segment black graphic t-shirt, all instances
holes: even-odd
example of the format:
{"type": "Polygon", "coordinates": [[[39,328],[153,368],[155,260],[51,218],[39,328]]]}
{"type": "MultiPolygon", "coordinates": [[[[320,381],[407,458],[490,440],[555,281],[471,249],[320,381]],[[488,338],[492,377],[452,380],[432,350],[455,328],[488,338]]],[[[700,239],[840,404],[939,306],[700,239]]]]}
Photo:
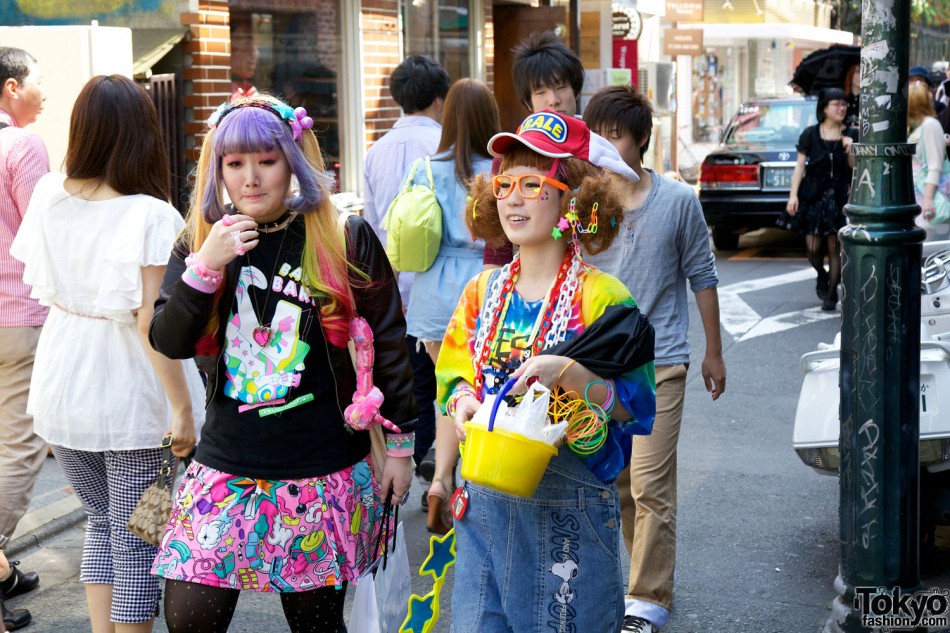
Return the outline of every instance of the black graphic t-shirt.
{"type": "Polygon", "coordinates": [[[304,241],[303,219],[299,218],[284,231],[260,234],[260,244],[245,255],[225,332],[219,367],[218,391],[213,397],[196,457],[199,462],[228,473],[258,478],[287,479],[326,475],[351,465],[367,455],[369,444],[365,433],[351,434],[343,422],[342,411],[350,402],[337,402],[336,389],[318,313],[318,302],[301,282],[300,260],[304,241]]]}

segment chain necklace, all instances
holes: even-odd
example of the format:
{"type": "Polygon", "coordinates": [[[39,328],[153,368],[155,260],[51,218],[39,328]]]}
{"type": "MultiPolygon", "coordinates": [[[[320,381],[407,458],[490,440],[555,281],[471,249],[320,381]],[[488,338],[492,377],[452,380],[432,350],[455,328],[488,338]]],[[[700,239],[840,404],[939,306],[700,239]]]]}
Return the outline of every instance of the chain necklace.
{"type": "MultiPolygon", "coordinates": [[[[500,271],[499,276],[505,275],[499,291],[497,282],[493,284],[484,301],[485,305],[480,316],[483,326],[487,323],[487,328],[480,328],[476,337],[475,354],[477,361],[475,369],[475,382],[474,386],[479,398],[483,398],[484,377],[483,372],[489,358],[499,325],[503,322],[511,299],[511,294],[521,270],[520,253],[512,262],[500,271]]],[[[573,253],[568,249],[539,314],[540,324],[535,324],[535,332],[531,344],[525,352],[523,361],[535,355],[545,348],[553,325],[557,324],[559,330],[566,330],[566,320],[561,314],[570,308],[573,301],[573,292],[562,292],[569,272],[576,268],[573,253]]],[[[576,273],[573,284],[567,284],[570,289],[576,290],[577,284],[576,273]]],[[[563,340],[565,332],[561,331],[554,337],[563,340]]]]}
{"type": "MultiPolygon", "coordinates": [[[[271,322],[266,325],[262,322],[266,312],[272,292],[271,285],[280,261],[280,255],[289,230],[285,230],[281,238],[277,252],[274,257],[274,262],[271,275],[265,281],[265,298],[263,310],[259,310],[255,294],[251,290],[249,285],[248,291],[257,322],[257,326],[253,330],[253,340],[262,347],[266,346],[270,342],[272,335],[271,322]]],[[[295,216],[295,212],[290,212],[290,217],[285,226],[280,228],[286,228],[292,221],[295,216]]],[[[252,268],[249,257],[249,253],[245,253],[246,266],[250,269],[252,268]]]]}

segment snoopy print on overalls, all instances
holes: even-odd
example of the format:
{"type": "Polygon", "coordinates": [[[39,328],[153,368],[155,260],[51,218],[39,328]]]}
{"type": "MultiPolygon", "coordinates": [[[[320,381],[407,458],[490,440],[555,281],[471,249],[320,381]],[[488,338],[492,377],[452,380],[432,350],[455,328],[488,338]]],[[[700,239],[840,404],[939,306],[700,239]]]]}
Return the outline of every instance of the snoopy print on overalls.
{"type": "Polygon", "coordinates": [[[561,577],[562,582],[557,592],[554,596],[555,600],[561,604],[566,605],[572,602],[577,592],[572,591],[569,582],[578,576],[578,567],[575,561],[568,559],[562,562],[553,564],[550,571],[556,576],[561,577]]]}

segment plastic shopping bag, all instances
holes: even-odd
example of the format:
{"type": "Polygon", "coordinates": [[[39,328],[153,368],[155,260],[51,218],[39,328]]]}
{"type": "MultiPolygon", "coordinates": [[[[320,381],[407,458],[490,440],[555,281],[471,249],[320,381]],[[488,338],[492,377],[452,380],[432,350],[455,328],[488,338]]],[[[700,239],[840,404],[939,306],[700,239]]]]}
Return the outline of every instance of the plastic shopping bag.
{"type": "Polygon", "coordinates": [[[566,421],[555,425],[551,423],[548,413],[551,392],[538,382],[531,383],[520,403],[514,407],[509,407],[503,398],[518,379],[511,378],[498,394],[486,396],[484,404],[477,410],[472,419],[472,423],[484,426],[486,428],[497,428],[519,434],[531,440],[541,441],[553,445],[558,445],[563,437],[567,426],[566,421]]]}
{"type": "Polygon", "coordinates": [[[397,633],[406,618],[409,598],[411,593],[410,576],[407,550],[401,523],[395,528],[393,540],[387,539],[387,551],[374,562],[359,579],[354,597],[353,608],[348,630],[351,633],[397,633]]]}

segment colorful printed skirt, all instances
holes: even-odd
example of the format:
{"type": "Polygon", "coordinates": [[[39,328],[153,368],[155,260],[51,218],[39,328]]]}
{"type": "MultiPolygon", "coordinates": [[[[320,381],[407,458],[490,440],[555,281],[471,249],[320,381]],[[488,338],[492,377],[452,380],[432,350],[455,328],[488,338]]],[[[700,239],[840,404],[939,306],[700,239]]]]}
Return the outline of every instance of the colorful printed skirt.
{"type": "Polygon", "coordinates": [[[165,578],[225,588],[266,592],[295,592],[340,585],[345,581],[356,580],[373,559],[372,548],[381,525],[382,509],[378,484],[372,476],[368,458],[350,467],[326,476],[295,480],[257,480],[225,473],[194,462],[187,469],[177,493],[171,517],[151,572],[165,578]]]}

